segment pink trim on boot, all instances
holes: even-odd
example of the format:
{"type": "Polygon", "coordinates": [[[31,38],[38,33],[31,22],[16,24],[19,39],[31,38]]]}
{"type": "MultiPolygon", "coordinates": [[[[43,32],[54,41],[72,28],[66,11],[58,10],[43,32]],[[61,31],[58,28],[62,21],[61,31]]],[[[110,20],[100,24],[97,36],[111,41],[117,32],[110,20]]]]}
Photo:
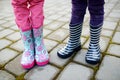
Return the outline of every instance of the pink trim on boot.
{"type": "Polygon", "coordinates": [[[47,56],[44,54],[37,54],[35,55],[36,63],[37,65],[42,66],[46,65],[49,61],[49,56],[47,54],[47,56]]]}
{"type": "Polygon", "coordinates": [[[24,69],[29,69],[33,67],[35,63],[34,55],[30,54],[32,53],[24,52],[21,59],[21,64],[24,69]]]}
{"type": "Polygon", "coordinates": [[[40,66],[43,66],[48,64],[49,60],[49,59],[43,62],[40,62],[36,61],[36,64],[40,66]]]}
{"type": "Polygon", "coordinates": [[[24,69],[29,69],[31,68],[35,65],[35,61],[34,61],[30,64],[25,64],[27,65],[21,64],[24,69]]]}

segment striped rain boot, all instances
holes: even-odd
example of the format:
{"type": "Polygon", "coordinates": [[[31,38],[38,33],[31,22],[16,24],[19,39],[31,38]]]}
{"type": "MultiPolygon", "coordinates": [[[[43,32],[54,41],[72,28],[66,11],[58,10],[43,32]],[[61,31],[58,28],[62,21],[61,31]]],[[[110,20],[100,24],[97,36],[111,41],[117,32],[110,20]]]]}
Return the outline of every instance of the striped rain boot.
{"type": "Polygon", "coordinates": [[[46,48],[43,41],[43,28],[41,27],[37,29],[33,29],[34,36],[35,50],[35,56],[36,64],[40,66],[46,65],[49,61],[49,56],[46,48]]]}
{"type": "Polygon", "coordinates": [[[100,35],[102,27],[101,26],[99,27],[92,27],[91,25],[90,30],[90,42],[87,54],[86,53],[86,58],[85,58],[87,63],[92,64],[96,64],[100,62],[101,55],[100,52],[100,48],[99,43],[100,35]]]}
{"type": "Polygon", "coordinates": [[[29,69],[33,67],[34,65],[34,60],[35,62],[34,55],[34,47],[33,40],[32,31],[30,30],[28,31],[26,31],[22,32],[21,30],[21,34],[24,46],[25,49],[22,55],[21,62],[22,67],[26,69],[29,69]]]}
{"type": "Polygon", "coordinates": [[[73,53],[79,51],[81,48],[81,44],[80,39],[82,28],[82,24],[78,24],[80,25],[70,25],[70,37],[67,44],[66,45],[66,46],[57,52],[57,55],[61,58],[65,59],[71,56],[72,56],[73,53]]]}

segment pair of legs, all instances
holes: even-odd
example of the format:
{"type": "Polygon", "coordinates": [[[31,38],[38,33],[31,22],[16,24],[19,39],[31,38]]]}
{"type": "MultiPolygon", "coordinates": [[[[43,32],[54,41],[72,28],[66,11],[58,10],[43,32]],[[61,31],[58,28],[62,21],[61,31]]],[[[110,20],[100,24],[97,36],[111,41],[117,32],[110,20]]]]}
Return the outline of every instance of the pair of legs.
{"type": "Polygon", "coordinates": [[[70,24],[69,26],[70,30],[70,37],[66,46],[59,51],[57,53],[60,58],[66,58],[70,57],[73,53],[81,49],[81,45],[80,38],[82,29],[82,25],[84,20],[84,16],[86,12],[86,10],[87,6],[90,14],[90,41],[88,51],[86,54],[86,58],[85,58],[88,63],[93,64],[97,64],[100,60],[100,49],[99,42],[101,29],[103,24],[104,14],[104,0],[72,0],[72,14],[70,24]]]}
{"type": "Polygon", "coordinates": [[[35,63],[35,62],[39,65],[44,65],[48,63],[49,59],[48,53],[44,45],[43,38],[43,26],[42,28],[44,19],[43,10],[44,0],[12,0],[12,5],[13,7],[16,20],[16,24],[17,24],[20,30],[22,38],[24,45],[25,50],[24,50],[21,61],[21,64],[23,68],[27,68],[28,69],[33,67],[35,63]]]}

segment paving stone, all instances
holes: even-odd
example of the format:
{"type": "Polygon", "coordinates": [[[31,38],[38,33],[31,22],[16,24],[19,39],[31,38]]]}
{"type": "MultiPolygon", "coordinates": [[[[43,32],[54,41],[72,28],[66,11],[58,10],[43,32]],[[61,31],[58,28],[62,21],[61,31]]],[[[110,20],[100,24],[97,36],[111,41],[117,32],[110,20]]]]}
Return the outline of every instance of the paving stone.
{"type": "MultiPolygon", "coordinates": [[[[58,16],[55,15],[58,10],[56,8],[57,6],[53,7],[50,7],[48,11],[51,11],[53,14],[54,15],[53,18],[56,18],[58,16]],[[54,11],[55,11],[55,12],[54,13],[54,11]],[[56,17],[54,17],[54,16],[55,16],[56,17]]],[[[54,6],[56,4],[51,5],[54,6]]]]}
{"type": "Polygon", "coordinates": [[[56,20],[60,17],[62,17],[57,15],[56,15],[52,15],[46,18],[49,19],[56,20]]]}
{"type": "Polygon", "coordinates": [[[16,80],[14,76],[5,71],[1,70],[0,71],[0,80],[16,80]]]}
{"type": "Polygon", "coordinates": [[[4,48],[11,44],[12,42],[8,40],[4,39],[1,39],[0,42],[0,49],[4,48]]]}
{"type": "MultiPolygon", "coordinates": [[[[1,20],[5,17],[4,16],[0,14],[0,18],[1,20]]],[[[0,23],[2,23],[1,21],[0,23]]]]}
{"type": "Polygon", "coordinates": [[[16,32],[12,34],[7,36],[6,38],[12,40],[12,41],[16,41],[20,39],[21,37],[20,32],[16,32]]]}
{"type": "Polygon", "coordinates": [[[22,40],[20,40],[18,41],[10,46],[10,47],[14,49],[22,52],[24,50],[24,46],[22,40]]]}
{"type": "MultiPolygon", "coordinates": [[[[81,39],[81,45],[83,45],[83,44],[86,40],[86,38],[82,37],[81,37],[80,41],[81,39]]],[[[69,39],[69,37],[67,38],[63,41],[63,43],[67,43],[69,39]]]]}
{"type": "Polygon", "coordinates": [[[0,38],[2,38],[14,32],[15,31],[8,29],[6,29],[0,32],[0,38]]]}
{"type": "MultiPolygon", "coordinates": [[[[68,59],[64,60],[58,58],[56,52],[65,45],[61,43],[66,43],[68,39],[69,33],[69,23],[71,15],[71,6],[72,8],[71,0],[65,0],[67,1],[61,0],[46,0],[44,9],[45,13],[44,30],[44,37],[48,39],[45,39],[45,44],[47,48],[47,49],[50,53],[50,60],[51,66],[50,64],[44,67],[40,67],[36,66],[25,75],[25,79],[28,80],[54,80],[53,77],[54,77],[59,73],[59,69],[57,69],[54,65],[62,67],[70,60],[68,59]]],[[[93,70],[89,69],[90,68],[83,66],[85,65],[93,67],[85,62],[85,54],[87,50],[88,49],[82,49],[82,50],[78,52],[75,56],[72,61],[78,62],[76,63],[75,63],[70,62],[65,68],[58,76],[59,76],[57,80],[90,80],[89,77],[91,77],[95,76],[97,80],[119,80],[120,78],[120,70],[118,66],[120,66],[119,58],[114,57],[114,59],[110,57],[106,59],[106,55],[104,60],[103,58],[102,63],[99,67],[99,69],[95,75],[94,76],[93,70]],[[108,67],[111,66],[113,67],[108,67]]],[[[120,22],[120,14],[119,16],[120,10],[120,0],[105,0],[105,21],[103,26],[103,30],[101,34],[101,35],[105,37],[102,37],[102,41],[100,43],[103,52],[104,51],[105,51],[107,47],[109,48],[108,49],[107,53],[115,55],[119,57],[119,49],[119,43],[120,43],[118,39],[119,36],[116,31],[120,32],[120,28],[116,24],[120,22]],[[114,35],[110,36],[113,34],[114,30],[116,30],[114,35]],[[110,45],[108,46],[109,42],[110,45]],[[113,40],[112,38],[114,36],[113,40]],[[109,41],[109,39],[110,40],[110,44],[109,41]],[[114,44],[111,44],[111,42],[114,44]]],[[[17,24],[16,26],[12,16],[14,15],[12,10],[12,6],[10,6],[10,0],[1,0],[0,3],[0,10],[2,10],[0,14],[0,37],[1,38],[0,43],[0,49],[3,56],[3,48],[7,48],[10,44],[10,47],[14,49],[23,52],[24,48],[22,41],[20,39],[17,43],[16,41],[18,40],[14,37],[13,37],[18,29],[17,24]],[[8,28],[14,32],[10,33],[6,31],[6,33],[1,34],[4,30],[4,29],[4,28],[8,28]],[[12,40],[14,42],[11,46],[12,42],[8,40],[8,39],[12,40]],[[5,39],[1,39],[5,37],[7,40],[5,39]]],[[[0,80],[4,80],[3,78],[4,76],[5,80],[15,80],[15,77],[9,73],[7,71],[9,71],[14,74],[19,75],[25,72],[21,67],[20,62],[20,56],[19,56],[10,62],[4,67],[6,73],[0,71],[0,80]],[[12,78],[9,79],[9,75],[13,76],[13,78],[11,79],[12,78]]],[[[89,36],[89,21],[90,15],[89,17],[89,12],[87,9],[87,12],[85,16],[83,29],[81,41],[82,41],[82,44],[86,41],[89,36]]],[[[89,41],[89,39],[83,47],[88,47],[89,41]]],[[[96,67],[97,66],[92,66],[94,67],[96,67]]],[[[5,29],[5,30],[9,30],[7,29],[5,29]]],[[[8,57],[5,55],[4,55],[4,56],[8,57]]],[[[0,58],[0,59],[4,60],[1,58],[0,58]]]]}
{"type": "Polygon", "coordinates": [[[9,27],[14,30],[18,30],[18,28],[15,24],[14,26],[9,27]]]}
{"type": "Polygon", "coordinates": [[[112,4],[114,3],[114,6],[116,2],[117,4],[118,0],[109,0],[109,3],[112,4]]]}
{"type": "MultiPolygon", "coordinates": [[[[71,13],[68,14],[68,13],[65,15],[67,18],[69,18],[69,22],[71,17],[71,13]]],[[[63,12],[63,11],[62,11],[63,12]]],[[[71,11],[70,12],[71,12],[71,11]]]]}
{"type": "Polygon", "coordinates": [[[59,14],[61,14],[64,15],[68,13],[64,11],[60,11],[60,12],[57,13],[59,14]]]}
{"type": "Polygon", "coordinates": [[[120,12],[118,12],[112,11],[109,15],[109,17],[112,17],[120,19],[120,14],[119,16],[120,12]]]}
{"type": "Polygon", "coordinates": [[[109,4],[105,4],[105,9],[107,9],[111,10],[113,8],[114,4],[108,3],[109,4]]]}
{"type": "Polygon", "coordinates": [[[50,65],[45,65],[47,66],[40,67],[36,67],[28,72],[25,76],[24,78],[27,80],[53,80],[54,76],[55,77],[59,70],[57,68],[50,65]],[[45,75],[46,75],[46,76],[45,77],[45,75]]]}
{"type": "MultiPolygon", "coordinates": [[[[105,8],[104,11],[105,12],[104,16],[107,17],[109,14],[111,9],[107,8],[105,8]]],[[[105,7],[106,7],[106,6],[105,5],[105,7]]]]}
{"type": "MultiPolygon", "coordinates": [[[[8,17],[4,19],[8,21],[14,20],[14,18],[12,15],[11,17],[8,17]]],[[[14,21],[14,22],[15,22],[16,21],[14,21]]]]}
{"type": "Polygon", "coordinates": [[[64,22],[69,22],[70,18],[69,18],[65,16],[59,18],[56,20],[64,22]]]}
{"type": "Polygon", "coordinates": [[[50,52],[50,63],[52,63],[60,67],[62,67],[67,63],[70,58],[66,59],[62,59],[57,56],[57,50],[58,52],[61,48],[65,46],[65,44],[61,44],[59,45],[50,52]]]}
{"type": "Polygon", "coordinates": [[[80,49],[82,50],[78,51],[73,60],[79,63],[92,67],[96,67],[98,65],[92,65],[88,64],[85,60],[85,58],[87,51],[86,49],[80,49]]]}
{"type": "Polygon", "coordinates": [[[108,17],[104,19],[106,20],[105,21],[117,22],[120,20],[117,18],[112,17],[108,17]]]}
{"type": "Polygon", "coordinates": [[[116,13],[120,13],[119,7],[118,9],[113,9],[112,12],[116,13]]]}
{"type": "Polygon", "coordinates": [[[90,35],[89,28],[88,26],[84,26],[82,29],[82,36],[84,36],[88,37],[90,35]]]}
{"type": "Polygon", "coordinates": [[[117,29],[117,31],[120,31],[120,24],[117,29]]]}
{"type": "Polygon", "coordinates": [[[103,29],[101,33],[101,35],[109,37],[112,37],[113,31],[111,30],[107,30],[103,29]]]}
{"type": "Polygon", "coordinates": [[[64,25],[63,26],[62,28],[69,29],[69,24],[68,23],[64,25]]]}
{"type": "MultiPolygon", "coordinates": [[[[17,26],[16,24],[16,20],[15,22],[14,18],[15,20],[14,16],[11,16],[11,18],[12,20],[9,20],[10,23],[17,26]],[[12,18],[13,18],[14,19],[12,19],[12,18]]],[[[8,20],[10,18],[9,16],[8,20]]],[[[10,25],[10,27],[11,27],[11,26],[10,25]]]]}
{"type": "Polygon", "coordinates": [[[120,3],[119,5],[120,2],[118,2],[115,7],[114,9],[116,10],[120,10],[120,3]]]}
{"type": "Polygon", "coordinates": [[[1,25],[6,28],[14,25],[14,24],[10,22],[7,22],[1,25]]]}
{"type": "Polygon", "coordinates": [[[113,37],[112,42],[120,43],[120,32],[115,32],[114,36],[113,37]]]}
{"type": "Polygon", "coordinates": [[[48,19],[47,17],[49,17],[49,16],[54,14],[54,11],[50,11],[49,9],[45,15],[48,16],[45,18],[48,19]]]}
{"type": "Polygon", "coordinates": [[[62,29],[59,29],[49,35],[47,38],[54,40],[61,41],[65,39],[68,35],[68,33],[69,35],[68,30],[64,29],[60,28],[62,29]]]}
{"type": "Polygon", "coordinates": [[[0,30],[3,30],[5,28],[0,27],[0,30]]]}
{"type": "MultiPolygon", "coordinates": [[[[84,27],[84,23],[86,23],[89,19],[90,15],[87,13],[85,16],[83,24],[83,29],[84,27]]],[[[88,23],[87,23],[88,25],[90,24],[88,23]]]]}
{"type": "Polygon", "coordinates": [[[27,70],[22,68],[21,63],[20,65],[21,56],[22,55],[19,56],[10,62],[5,66],[5,69],[9,71],[18,76],[26,72],[27,70]]]}
{"type": "MultiPolygon", "coordinates": [[[[83,24],[82,32],[84,32],[85,29],[84,26],[89,28],[89,21],[91,20],[88,18],[86,21],[85,20],[83,24]],[[84,30],[83,30],[84,29],[84,30]]],[[[87,33],[89,32],[89,31],[87,33]]],[[[89,30],[89,29],[88,30],[89,30]]]]}
{"type": "Polygon", "coordinates": [[[53,20],[46,19],[45,18],[44,25],[47,25],[51,23],[52,21],[53,20]]]}
{"type": "Polygon", "coordinates": [[[120,56],[120,45],[114,44],[110,44],[110,45],[107,52],[111,54],[113,54],[119,56],[120,56]]]}
{"type": "Polygon", "coordinates": [[[2,49],[4,50],[0,51],[0,65],[3,65],[16,56],[18,53],[10,49],[6,48],[7,49],[2,49]]]}
{"type": "Polygon", "coordinates": [[[103,28],[113,30],[116,28],[117,24],[116,22],[108,21],[104,21],[103,28]]]}
{"type": "Polygon", "coordinates": [[[47,29],[43,29],[43,36],[45,37],[53,31],[47,29]]]}
{"type": "Polygon", "coordinates": [[[110,2],[108,1],[110,0],[105,0],[106,3],[110,2]]]}
{"type": "Polygon", "coordinates": [[[93,70],[88,68],[81,65],[80,65],[73,63],[69,63],[71,64],[67,65],[63,71],[63,73],[62,71],[57,80],[90,80],[91,75],[92,77],[93,71],[93,70]],[[78,73],[79,73],[79,74],[78,75],[78,73]]]}
{"type": "Polygon", "coordinates": [[[53,30],[55,30],[61,27],[61,26],[65,23],[56,21],[46,26],[45,27],[45,28],[53,30]]]}
{"type": "Polygon", "coordinates": [[[48,52],[55,47],[58,43],[55,41],[47,39],[44,39],[44,42],[46,47],[48,51],[48,52]]]}
{"type": "Polygon", "coordinates": [[[5,20],[0,20],[0,24],[2,24],[6,22],[5,20]]]}
{"type": "MultiPolygon", "coordinates": [[[[101,35],[100,40],[100,44],[99,42],[101,50],[103,53],[106,49],[109,43],[110,39],[106,37],[102,37],[101,35]]],[[[88,48],[90,40],[90,38],[85,44],[83,47],[86,48],[88,48]]]]}
{"type": "Polygon", "coordinates": [[[111,56],[105,56],[104,60],[103,60],[99,70],[98,71],[96,75],[96,80],[120,80],[120,58],[115,57],[111,56]]]}

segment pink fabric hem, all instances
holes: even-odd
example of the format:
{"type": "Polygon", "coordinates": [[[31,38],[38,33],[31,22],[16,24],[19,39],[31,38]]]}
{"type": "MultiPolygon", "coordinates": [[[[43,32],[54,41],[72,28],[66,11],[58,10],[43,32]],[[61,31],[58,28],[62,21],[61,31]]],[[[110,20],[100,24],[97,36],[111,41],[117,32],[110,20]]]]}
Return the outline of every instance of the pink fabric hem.
{"type": "Polygon", "coordinates": [[[44,26],[39,26],[41,27],[33,27],[33,29],[38,29],[44,26]]]}
{"type": "Polygon", "coordinates": [[[48,64],[49,60],[49,59],[43,62],[37,62],[36,60],[36,64],[39,66],[43,66],[47,64],[48,64]]]}
{"type": "Polygon", "coordinates": [[[19,29],[23,32],[28,31],[32,29],[30,28],[26,29],[19,29]]]}
{"type": "Polygon", "coordinates": [[[42,26],[44,21],[44,13],[43,9],[44,5],[44,0],[12,0],[12,4],[16,20],[16,23],[18,26],[22,31],[26,31],[30,29],[28,28],[35,28],[33,27],[39,28],[39,26],[42,26]]]}

